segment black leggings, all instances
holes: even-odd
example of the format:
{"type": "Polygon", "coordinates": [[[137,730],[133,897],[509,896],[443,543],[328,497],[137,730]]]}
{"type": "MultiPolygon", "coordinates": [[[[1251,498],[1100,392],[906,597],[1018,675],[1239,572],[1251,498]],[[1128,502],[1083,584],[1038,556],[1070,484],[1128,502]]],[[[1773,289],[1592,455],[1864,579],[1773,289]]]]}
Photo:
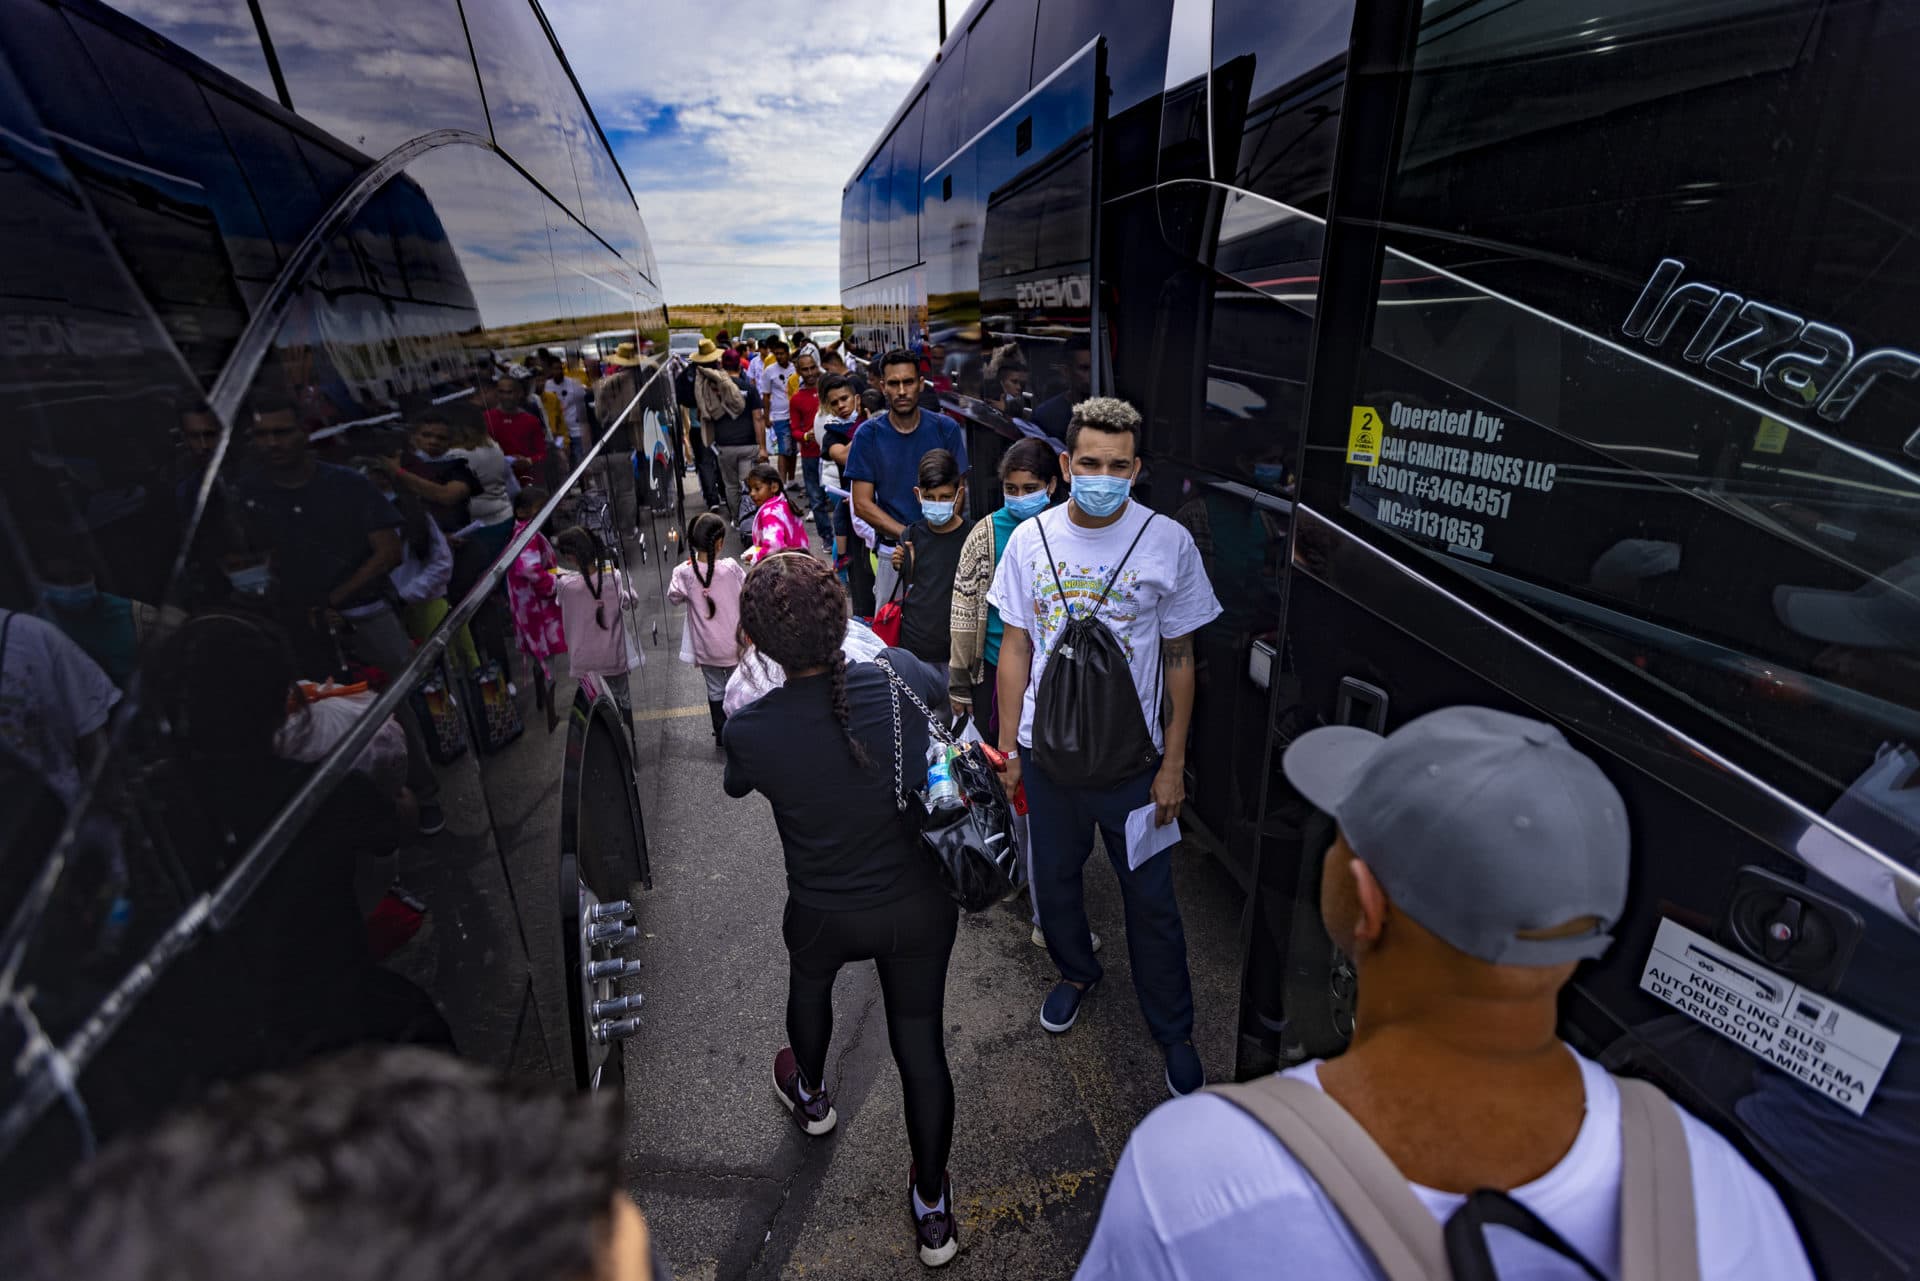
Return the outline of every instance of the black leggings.
{"type": "Polygon", "coordinates": [[[791,959],[786,1028],[809,1089],[822,1087],[832,1029],[832,987],[839,969],[849,962],[874,959],[878,970],[892,1051],[902,1082],[909,1142],[923,1200],[931,1204],[939,1198],[952,1137],[955,1107],[952,1080],[944,1050],[943,1006],[946,972],[957,929],[958,906],[937,888],[879,907],[847,911],[820,911],[788,900],[782,930],[791,959]]]}

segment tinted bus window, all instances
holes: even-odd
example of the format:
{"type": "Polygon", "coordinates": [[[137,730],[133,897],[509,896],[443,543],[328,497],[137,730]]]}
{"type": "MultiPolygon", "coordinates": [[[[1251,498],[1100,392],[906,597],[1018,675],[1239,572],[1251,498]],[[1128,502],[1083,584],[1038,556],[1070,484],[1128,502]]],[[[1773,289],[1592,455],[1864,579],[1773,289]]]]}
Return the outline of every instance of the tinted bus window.
{"type": "MultiPolygon", "coordinates": [[[[1576,26],[1561,6],[1525,4],[1457,7],[1421,34],[1357,414],[1372,413],[1385,434],[1355,458],[1347,421],[1322,423],[1305,467],[1309,500],[1504,619],[1635,704],[1649,709],[1895,865],[1920,862],[1920,525],[1920,462],[1909,450],[1920,409],[1920,334],[1910,302],[1920,271],[1916,194],[1861,121],[1911,118],[1920,35],[1907,10],[1885,5],[1620,6],[1576,26]]],[[[1738,1051],[1635,988],[1645,945],[1593,979],[1641,1039],[1706,1091],[1702,1106],[1752,1139],[1791,1186],[1823,1275],[1874,1275],[1876,1252],[1920,1261],[1920,1238],[1885,1160],[1908,1169],[1920,1068],[1914,907],[1884,863],[1817,824],[1781,856],[1782,871],[1860,912],[1864,941],[1830,991],[1901,1036],[1878,1093],[1860,1110],[1738,1051]]],[[[1640,853],[1643,897],[1668,915],[1721,912],[1728,880],[1708,852],[1676,845],[1657,827],[1640,853]]]]}
{"type": "Polygon", "coordinates": [[[276,93],[247,0],[216,0],[183,6],[172,0],[116,0],[114,8],[271,99],[276,93]]]}
{"type": "Polygon", "coordinates": [[[921,172],[928,172],[954,153],[970,135],[963,135],[962,103],[967,90],[966,82],[968,39],[964,35],[952,45],[932,77],[925,96],[926,108],[921,172]]]}
{"type": "Polygon", "coordinates": [[[1120,5],[1107,0],[1042,0],[1036,26],[1032,65],[1034,82],[1043,79],[1095,36],[1104,36],[1108,44],[1108,75],[1112,92],[1110,110],[1117,115],[1161,91],[1164,85],[1165,57],[1173,0],[1136,0],[1120,5]]]}
{"type": "Polygon", "coordinates": [[[1030,81],[1037,0],[994,0],[972,26],[968,42],[967,82],[962,140],[972,137],[1028,91],[1030,81]]]}
{"type": "Polygon", "coordinates": [[[527,0],[467,0],[468,30],[485,92],[486,111],[496,143],[526,169],[561,203],[577,212],[580,208],[580,185],[571,160],[565,125],[566,107],[561,91],[573,92],[556,67],[550,76],[546,64],[552,60],[550,41],[527,0]]]}
{"type": "Polygon", "coordinates": [[[896,129],[890,149],[892,153],[890,200],[891,228],[889,238],[891,267],[896,270],[919,263],[920,167],[919,159],[922,149],[922,108],[917,101],[896,129]]]}
{"type": "Polygon", "coordinates": [[[891,204],[892,165],[895,139],[890,138],[870,163],[863,183],[868,187],[868,278],[883,276],[893,269],[891,239],[891,227],[895,212],[891,204]]]}
{"type": "MultiPolygon", "coordinates": [[[[261,0],[262,13],[296,111],[373,158],[433,128],[456,128],[485,132],[486,116],[456,0],[435,0],[399,6],[376,0],[332,0],[323,8],[298,0],[261,0]]],[[[536,45],[521,58],[531,74],[545,61],[536,45]]]]}
{"type": "Polygon", "coordinates": [[[864,193],[857,180],[843,193],[840,227],[840,286],[843,290],[863,282],[865,278],[864,193]]]}
{"type": "Polygon", "coordinates": [[[1350,3],[1277,7],[1258,0],[1215,0],[1212,103],[1217,173],[1222,181],[1294,204],[1320,208],[1330,181],[1352,7],[1350,3]]]}

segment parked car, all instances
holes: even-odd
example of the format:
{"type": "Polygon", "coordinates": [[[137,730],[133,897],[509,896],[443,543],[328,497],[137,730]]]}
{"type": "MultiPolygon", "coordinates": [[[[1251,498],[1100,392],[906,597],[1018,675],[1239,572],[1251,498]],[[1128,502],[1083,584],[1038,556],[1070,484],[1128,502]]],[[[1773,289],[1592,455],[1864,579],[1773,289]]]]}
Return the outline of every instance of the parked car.
{"type": "Polygon", "coordinates": [[[705,335],[699,330],[675,330],[669,334],[669,355],[683,357],[693,355],[698,349],[699,344],[705,335]]]}
{"type": "Polygon", "coordinates": [[[741,325],[736,336],[741,339],[752,339],[760,348],[775,338],[785,340],[786,332],[780,324],[768,322],[753,322],[741,325]]]}

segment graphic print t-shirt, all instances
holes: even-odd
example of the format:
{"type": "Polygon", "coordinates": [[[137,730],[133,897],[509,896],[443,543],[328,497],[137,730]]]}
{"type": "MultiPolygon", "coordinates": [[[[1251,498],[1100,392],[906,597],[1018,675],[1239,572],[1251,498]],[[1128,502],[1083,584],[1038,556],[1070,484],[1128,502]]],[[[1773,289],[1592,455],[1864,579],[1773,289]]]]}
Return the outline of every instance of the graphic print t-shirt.
{"type": "Polygon", "coordinates": [[[789,379],[795,372],[791,364],[782,366],[769,364],[762,367],[757,376],[758,388],[766,405],[770,422],[789,419],[789,379]]]}
{"type": "Polygon", "coordinates": [[[1074,525],[1065,504],[1020,525],[1009,540],[988,594],[988,602],[999,611],[1004,625],[1025,629],[1033,643],[1032,669],[1021,712],[1019,743],[1030,749],[1036,693],[1052,648],[1071,612],[1080,617],[1090,611],[1113,632],[1125,653],[1155,749],[1164,751],[1160,709],[1162,640],[1190,634],[1222,613],[1191,535],[1177,523],[1133,501],[1115,523],[1097,530],[1074,525]],[[1094,604],[1124,556],[1126,561],[1104,603],[1094,612],[1094,604]],[[1148,524],[1129,558],[1126,549],[1148,524]]]}

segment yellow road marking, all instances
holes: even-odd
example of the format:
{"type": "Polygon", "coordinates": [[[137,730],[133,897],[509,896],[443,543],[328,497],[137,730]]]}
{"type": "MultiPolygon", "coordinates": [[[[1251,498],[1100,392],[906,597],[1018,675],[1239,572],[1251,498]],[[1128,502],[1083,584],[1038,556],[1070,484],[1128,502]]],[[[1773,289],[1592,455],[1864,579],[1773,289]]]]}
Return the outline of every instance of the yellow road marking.
{"type": "Polygon", "coordinates": [[[709,707],[705,704],[693,706],[636,711],[633,717],[635,721],[661,720],[709,714],[709,707]]]}

